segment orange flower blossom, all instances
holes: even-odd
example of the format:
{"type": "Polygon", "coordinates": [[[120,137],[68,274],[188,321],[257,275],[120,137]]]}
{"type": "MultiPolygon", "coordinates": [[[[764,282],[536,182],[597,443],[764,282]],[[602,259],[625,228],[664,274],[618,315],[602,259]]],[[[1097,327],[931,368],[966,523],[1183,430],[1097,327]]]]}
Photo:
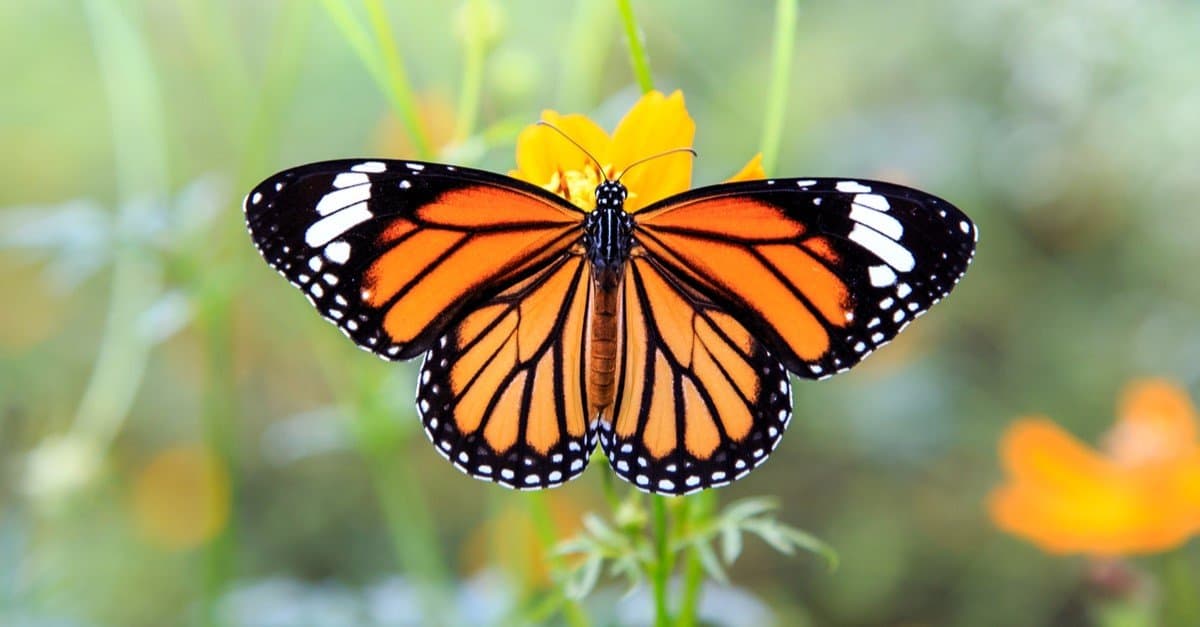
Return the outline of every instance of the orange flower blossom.
{"type": "MultiPolygon", "coordinates": [[[[594,190],[601,181],[618,177],[631,163],[673,149],[692,147],[696,126],[686,109],[682,92],[676,91],[668,97],[657,91],[651,91],[640,98],[618,124],[611,136],[583,114],[562,115],[552,110],[543,111],[541,119],[555,126],[594,156],[603,166],[603,174],[587,155],[552,129],[542,125],[532,125],[524,129],[517,138],[516,153],[517,169],[510,172],[510,176],[541,186],[587,211],[595,208],[594,190]]],[[[630,192],[624,208],[631,212],[654,202],[689,189],[692,175],[692,156],[682,152],[664,156],[638,166],[621,179],[630,192]]],[[[730,181],[765,178],[760,155],[755,155],[730,181]]]]}
{"type": "Polygon", "coordinates": [[[1153,379],[1134,382],[1127,387],[1118,408],[1118,421],[1108,433],[1101,451],[1090,449],[1046,417],[1036,416],[1024,418],[1011,425],[1001,442],[1001,457],[1008,474],[1007,482],[992,493],[988,502],[992,519],[1000,528],[1029,540],[1047,552],[1111,556],[1159,552],[1179,546],[1200,530],[1200,443],[1197,439],[1197,412],[1184,390],[1168,381],[1153,379]]]}

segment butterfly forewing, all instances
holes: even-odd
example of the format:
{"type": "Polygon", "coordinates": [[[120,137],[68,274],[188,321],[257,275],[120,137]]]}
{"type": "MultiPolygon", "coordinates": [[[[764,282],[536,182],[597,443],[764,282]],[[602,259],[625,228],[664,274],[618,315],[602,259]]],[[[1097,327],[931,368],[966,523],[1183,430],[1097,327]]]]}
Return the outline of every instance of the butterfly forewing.
{"type": "Polygon", "coordinates": [[[965,270],[973,254],[977,233],[972,221],[950,204],[929,194],[895,184],[837,179],[774,179],[701,188],[657,203],[635,214],[635,237],[647,255],[717,302],[766,343],[788,369],[803,377],[822,378],[844,371],[887,342],[951,290],[965,270]]]}
{"type": "Polygon", "coordinates": [[[476,303],[550,264],[579,240],[583,212],[538,188],[513,179],[481,171],[429,163],[382,160],[343,160],[311,164],[279,173],[261,183],[245,198],[244,211],[255,245],[268,263],[304,292],[318,310],[360,346],[389,359],[406,359],[418,355],[476,303]]]}

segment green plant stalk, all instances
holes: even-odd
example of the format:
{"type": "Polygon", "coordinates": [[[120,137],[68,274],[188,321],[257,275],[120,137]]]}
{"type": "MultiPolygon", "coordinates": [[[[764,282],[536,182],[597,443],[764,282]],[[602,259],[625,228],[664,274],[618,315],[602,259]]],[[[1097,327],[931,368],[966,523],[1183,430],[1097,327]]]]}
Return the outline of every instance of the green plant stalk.
{"type": "Polygon", "coordinates": [[[188,0],[177,4],[184,17],[182,21],[200,58],[204,60],[200,67],[199,75],[206,88],[214,97],[213,107],[220,111],[220,118],[226,122],[223,129],[230,144],[239,145],[251,118],[249,114],[253,102],[245,96],[254,91],[254,86],[240,52],[238,39],[233,29],[235,20],[228,10],[229,6],[227,2],[218,3],[205,0],[188,0]]]}
{"type": "MultiPolygon", "coordinates": [[[[231,503],[237,504],[238,479],[234,417],[238,411],[234,377],[231,302],[239,287],[241,274],[234,267],[236,257],[223,252],[231,246],[233,233],[241,234],[240,221],[230,220],[236,227],[221,230],[210,244],[211,251],[205,272],[196,291],[199,295],[198,327],[205,340],[205,390],[202,418],[206,446],[228,472],[231,503]]],[[[298,52],[308,21],[308,4],[301,4],[289,11],[281,11],[272,31],[272,43],[259,99],[254,109],[229,108],[245,118],[233,127],[244,131],[235,181],[238,188],[246,187],[266,166],[267,144],[278,130],[279,111],[284,101],[283,94],[289,92],[298,66],[298,52]]],[[[202,613],[205,624],[216,625],[220,622],[216,610],[218,602],[236,571],[237,517],[233,509],[228,526],[206,544],[204,555],[204,602],[202,613]]],[[[238,53],[233,50],[222,53],[219,65],[225,70],[233,70],[238,53]]],[[[233,17],[226,16],[220,23],[229,23],[233,17]]]]}
{"type": "Polygon", "coordinates": [[[420,596],[427,617],[445,619],[448,608],[443,602],[450,578],[441,555],[428,505],[413,469],[405,461],[402,449],[409,439],[407,433],[400,431],[386,408],[380,402],[380,390],[387,383],[380,369],[358,368],[347,377],[345,373],[331,377],[333,382],[357,387],[356,395],[350,402],[358,448],[368,464],[373,487],[380,504],[399,567],[418,581],[424,592],[420,596]]]}
{"type": "MultiPolygon", "coordinates": [[[[311,4],[304,2],[291,5],[288,10],[279,12],[269,48],[271,53],[266,60],[263,79],[258,98],[258,105],[250,124],[241,153],[239,165],[238,189],[247,188],[258,181],[270,166],[269,153],[280,131],[281,112],[297,81],[304,41],[311,16],[311,4]]],[[[237,230],[240,235],[243,230],[240,225],[237,230]]]]}
{"type": "Polygon", "coordinates": [[[390,103],[409,135],[420,158],[427,159],[432,154],[429,141],[419,120],[414,98],[397,48],[381,4],[374,0],[366,0],[374,28],[392,52],[385,57],[373,43],[369,34],[356,20],[344,0],[322,0],[322,4],[333,21],[390,103]]]}
{"type": "Polygon", "coordinates": [[[1162,557],[1161,571],[1162,583],[1165,593],[1163,624],[1172,627],[1193,627],[1200,624],[1200,600],[1197,596],[1200,584],[1197,580],[1195,565],[1186,546],[1170,552],[1162,557]]]}
{"type": "Polygon", "coordinates": [[[617,0],[617,4],[625,32],[629,56],[634,74],[642,93],[647,93],[653,90],[654,86],[648,58],[643,43],[642,33],[637,23],[629,0],[617,0]]]}
{"type": "MultiPolygon", "coordinates": [[[[100,74],[107,96],[112,122],[117,187],[120,209],[117,223],[130,220],[135,198],[166,199],[167,178],[164,121],[156,77],[143,36],[114,1],[90,0],[84,5],[93,37],[100,74]]],[[[109,306],[97,358],[76,412],[70,435],[99,453],[106,448],[122,427],[142,382],[151,347],[150,340],[137,331],[138,317],[161,292],[161,271],[142,251],[124,244],[115,251],[109,306]]]]}
{"type": "Polygon", "coordinates": [[[768,90],[761,147],[763,158],[763,168],[769,174],[774,172],[777,162],[786,108],[787,98],[790,88],[790,71],[795,39],[798,5],[797,0],[777,0],[776,8],[775,27],[770,84],[768,90]]]}
{"type": "Polygon", "coordinates": [[[236,517],[231,505],[237,503],[238,478],[234,461],[236,457],[234,417],[236,413],[236,390],[232,353],[232,332],[228,298],[220,293],[209,294],[199,313],[199,326],[205,341],[205,393],[202,411],[205,443],[210,452],[226,470],[229,478],[230,518],[224,528],[206,543],[204,554],[204,623],[210,625],[219,625],[216,609],[229,581],[233,579],[236,566],[236,517]]]}
{"type": "Polygon", "coordinates": [[[388,19],[382,0],[364,0],[368,12],[369,20],[377,38],[385,72],[382,78],[385,89],[410,137],[419,158],[430,159],[433,155],[431,144],[421,122],[416,102],[399,49],[388,19]]]}
{"type": "Polygon", "coordinates": [[[655,612],[655,627],[665,627],[671,624],[671,619],[668,598],[668,589],[670,574],[673,569],[670,531],[667,518],[666,505],[666,497],[656,494],[651,496],[653,535],[655,544],[654,553],[655,561],[648,575],[651,580],[655,612]]]}
{"type": "Polygon", "coordinates": [[[574,14],[567,29],[566,44],[562,55],[559,85],[556,102],[566,110],[573,111],[584,110],[594,104],[597,99],[597,91],[602,82],[600,78],[616,24],[617,11],[610,0],[583,0],[577,3],[574,14]]]}
{"type": "MultiPolygon", "coordinates": [[[[693,547],[688,549],[684,559],[683,572],[684,579],[683,590],[677,621],[677,625],[684,627],[696,625],[702,583],[704,578],[704,570],[698,554],[698,549],[693,547]]],[[[686,498],[687,508],[683,517],[687,522],[688,531],[706,525],[715,508],[716,496],[714,490],[706,490],[686,498]]]]}
{"type": "MultiPolygon", "coordinates": [[[[564,568],[564,560],[562,556],[555,553],[558,540],[555,525],[547,501],[548,497],[545,492],[530,492],[526,496],[526,504],[538,538],[547,558],[552,573],[561,572],[564,568]]],[[[585,612],[579,602],[573,599],[567,598],[559,590],[558,594],[563,596],[562,603],[562,611],[567,624],[573,627],[587,627],[590,623],[585,612]]]]}
{"type": "MultiPolygon", "coordinates": [[[[478,29],[468,28],[464,43],[464,68],[458,103],[454,138],[456,142],[463,142],[473,135],[479,112],[486,54],[488,42],[479,35],[478,29]]],[[[472,9],[475,14],[481,13],[481,0],[470,0],[473,5],[472,9]]]]}

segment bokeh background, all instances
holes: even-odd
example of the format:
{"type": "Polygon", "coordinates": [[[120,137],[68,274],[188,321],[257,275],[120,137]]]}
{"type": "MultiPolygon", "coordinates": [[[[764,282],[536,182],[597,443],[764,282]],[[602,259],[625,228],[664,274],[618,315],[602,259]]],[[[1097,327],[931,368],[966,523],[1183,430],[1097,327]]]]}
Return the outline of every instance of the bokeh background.
{"type": "MultiPolygon", "coordinates": [[[[317,625],[559,621],[535,610],[547,574],[527,496],[466,478],[437,455],[420,431],[412,403],[414,366],[385,364],[352,347],[258,258],[243,229],[239,200],[252,184],[285,166],[342,156],[413,156],[416,146],[335,16],[341,6],[369,38],[370,3],[212,0],[43,0],[0,5],[0,625],[317,625]]],[[[965,209],[982,231],[976,262],[954,295],[860,368],[826,382],[796,382],[796,418],[770,464],[718,494],[722,502],[766,494],[780,501],[779,518],[825,539],[842,557],[836,572],[812,555],[783,556],[752,540],[731,571],[733,586],[712,586],[701,612],[711,624],[914,625],[1089,625],[1098,592],[1083,558],[1053,557],[994,528],[984,503],[1001,476],[996,451],[1004,426],[1023,414],[1042,412],[1090,442],[1110,425],[1119,389],[1134,377],[1163,376],[1200,391],[1200,166],[1200,4],[1181,1],[1087,0],[904,0],[890,3],[800,2],[776,175],[855,176],[894,180],[932,191],[965,209]]],[[[480,24],[457,2],[384,2],[429,141],[440,159],[504,172],[513,167],[514,135],[545,108],[588,114],[610,128],[638,96],[614,2],[493,3],[480,24]],[[478,107],[461,95],[479,72],[478,107]],[[483,36],[482,66],[464,62],[483,36]],[[475,117],[464,137],[461,110],[475,117]]],[[[682,89],[698,126],[696,183],[718,182],[762,146],[775,14],[774,3],[634,2],[658,89],[682,89]]],[[[584,512],[606,510],[597,467],[544,499],[563,538],[571,536],[584,512]]],[[[585,605],[602,625],[646,621],[648,597],[604,578],[585,605]]]]}

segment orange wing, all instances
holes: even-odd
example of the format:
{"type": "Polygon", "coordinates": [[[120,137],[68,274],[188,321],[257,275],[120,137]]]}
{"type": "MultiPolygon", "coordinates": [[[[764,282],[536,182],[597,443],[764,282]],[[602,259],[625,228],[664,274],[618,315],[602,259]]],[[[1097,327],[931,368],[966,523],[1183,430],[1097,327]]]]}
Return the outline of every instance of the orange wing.
{"type": "Polygon", "coordinates": [[[947,202],[919,191],[888,183],[831,179],[781,179],[728,184],[699,189],[659,202],[635,214],[635,239],[646,255],[709,298],[759,338],[788,369],[803,377],[823,378],[845,370],[888,341],[950,291],[962,275],[973,254],[977,230],[967,217],[947,202]]]}
{"type": "Polygon", "coordinates": [[[583,256],[567,255],[535,274],[483,302],[435,343],[425,356],[420,374],[417,401],[427,434],[442,454],[467,474],[511,487],[529,489],[552,487],[573,478],[585,469],[596,440],[587,417],[588,401],[584,385],[581,355],[589,297],[590,268],[583,256]]]}
{"type": "Polygon", "coordinates": [[[616,474],[644,490],[658,493],[683,494],[728,483],[765,461],[780,439],[791,415],[790,387],[786,371],[776,358],[742,323],[646,254],[635,254],[627,266],[622,295],[623,350],[618,371],[617,401],[611,416],[602,416],[599,425],[600,441],[616,474]]]}
{"type": "Polygon", "coordinates": [[[429,163],[379,160],[345,160],[312,164],[281,172],[259,184],[245,199],[244,210],[254,242],[268,263],[301,289],[318,310],[360,346],[389,359],[407,359],[420,354],[474,306],[557,261],[580,239],[583,212],[541,189],[509,178],[481,171],[429,163]]]}

